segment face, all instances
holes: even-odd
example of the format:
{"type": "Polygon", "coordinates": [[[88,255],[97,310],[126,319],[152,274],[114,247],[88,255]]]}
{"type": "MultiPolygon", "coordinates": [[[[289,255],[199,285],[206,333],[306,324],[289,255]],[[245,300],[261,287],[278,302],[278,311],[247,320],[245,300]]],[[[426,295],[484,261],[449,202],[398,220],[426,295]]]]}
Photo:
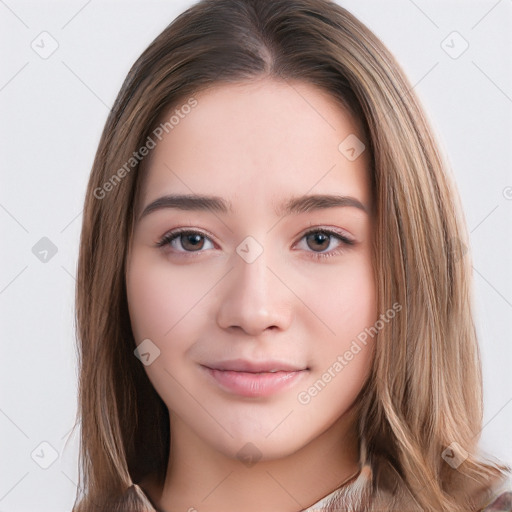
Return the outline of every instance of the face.
{"type": "Polygon", "coordinates": [[[375,285],[371,255],[372,222],[368,151],[362,150],[360,127],[330,95],[310,84],[264,80],[240,84],[219,85],[194,96],[198,104],[167,131],[144,162],[146,166],[128,258],[126,279],[129,310],[134,337],[144,355],[146,374],[170,410],[171,428],[191,434],[213,449],[233,458],[246,443],[254,444],[263,458],[272,459],[293,453],[334,426],[350,408],[367,377],[373,353],[373,339],[363,334],[377,319],[375,285]]]}

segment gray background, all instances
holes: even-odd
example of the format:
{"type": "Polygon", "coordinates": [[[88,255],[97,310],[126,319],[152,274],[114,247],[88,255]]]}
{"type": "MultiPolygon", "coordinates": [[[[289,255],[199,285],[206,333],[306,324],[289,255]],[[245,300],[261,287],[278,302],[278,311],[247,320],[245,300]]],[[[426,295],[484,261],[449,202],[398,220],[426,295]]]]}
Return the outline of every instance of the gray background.
{"type": "MultiPolygon", "coordinates": [[[[76,265],[85,187],[105,119],[125,76],[135,59],[174,17],[193,2],[187,1],[30,1],[0,0],[0,80],[1,158],[0,223],[2,230],[0,309],[2,353],[0,375],[0,512],[71,510],[77,479],[77,437],[68,435],[76,412],[76,373],[73,314],[76,265]],[[46,263],[36,256],[43,237],[47,237],[58,252],[46,254],[46,263]],[[53,44],[59,46],[50,56],[53,44]]],[[[512,312],[512,207],[511,142],[512,81],[511,58],[512,0],[472,1],[349,1],[340,1],[380,37],[398,59],[420,97],[454,173],[466,212],[474,259],[475,304],[482,351],[486,406],[481,448],[512,464],[512,379],[512,337],[510,331],[512,312]]]]}

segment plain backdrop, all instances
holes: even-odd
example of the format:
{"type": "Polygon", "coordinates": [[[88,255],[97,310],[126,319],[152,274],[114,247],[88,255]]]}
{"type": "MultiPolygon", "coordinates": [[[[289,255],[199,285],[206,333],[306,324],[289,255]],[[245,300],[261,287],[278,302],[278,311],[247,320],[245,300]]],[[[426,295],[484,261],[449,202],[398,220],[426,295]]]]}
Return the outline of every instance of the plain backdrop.
{"type": "MultiPolygon", "coordinates": [[[[109,110],[131,65],[145,48],[192,1],[140,1],[70,0],[65,2],[0,0],[0,92],[1,160],[0,223],[2,230],[0,305],[2,355],[0,374],[0,512],[70,511],[75,496],[77,477],[77,436],[68,436],[76,413],[76,373],[74,317],[74,289],[84,193],[97,145],[109,110]]],[[[466,214],[473,250],[476,317],[482,352],[485,393],[485,414],[481,448],[512,464],[512,334],[512,243],[512,118],[512,1],[449,1],[413,0],[389,1],[347,0],[338,2],[366,23],[384,42],[400,62],[420,98],[455,175],[466,214]]]]}

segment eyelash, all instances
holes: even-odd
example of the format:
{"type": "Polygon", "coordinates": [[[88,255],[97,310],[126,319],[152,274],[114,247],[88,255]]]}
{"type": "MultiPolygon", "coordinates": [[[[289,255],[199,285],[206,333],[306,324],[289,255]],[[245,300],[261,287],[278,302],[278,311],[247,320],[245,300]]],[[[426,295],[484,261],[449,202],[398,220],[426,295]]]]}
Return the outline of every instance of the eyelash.
{"type": "MultiPolygon", "coordinates": [[[[341,243],[339,247],[328,252],[305,251],[311,253],[314,259],[320,260],[341,254],[349,247],[355,245],[355,242],[342,234],[334,230],[323,228],[315,228],[309,230],[303,234],[299,241],[305,238],[310,234],[319,233],[338,239],[341,243]]],[[[172,241],[181,235],[199,235],[205,238],[209,239],[211,238],[201,231],[185,228],[179,228],[164,235],[156,244],[157,247],[162,248],[166,246],[170,246],[172,241]]],[[[177,251],[181,254],[194,257],[194,253],[199,253],[206,252],[201,250],[195,251],[184,251],[177,251]]]]}

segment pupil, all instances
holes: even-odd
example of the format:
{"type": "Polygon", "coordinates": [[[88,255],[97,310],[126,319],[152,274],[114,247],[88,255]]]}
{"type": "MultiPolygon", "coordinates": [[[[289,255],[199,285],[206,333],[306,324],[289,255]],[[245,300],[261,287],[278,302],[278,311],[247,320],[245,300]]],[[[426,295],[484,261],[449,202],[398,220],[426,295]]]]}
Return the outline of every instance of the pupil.
{"type": "MultiPolygon", "coordinates": [[[[308,243],[311,236],[314,240],[316,244],[317,242],[319,245],[323,245],[324,246],[319,249],[323,250],[326,249],[329,245],[329,235],[327,235],[323,233],[315,233],[313,234],[308,236],[308,243]]],[[[313,249],[315,248],[313,247],[309,247],[313,249]]],[[[318,249],[318,245],[316,248],[318,249]]]]}
{"type": "Polygon", "coordinates": [[[191,246],[187,248],[191,248],[194,249],[201,248],[202,246],[201,241],[202,243],[202,235],[196,234],[189,234],[187,235],[182,235],[182,245],[186,250],[189,243],[190,245],[191,246]]]}

